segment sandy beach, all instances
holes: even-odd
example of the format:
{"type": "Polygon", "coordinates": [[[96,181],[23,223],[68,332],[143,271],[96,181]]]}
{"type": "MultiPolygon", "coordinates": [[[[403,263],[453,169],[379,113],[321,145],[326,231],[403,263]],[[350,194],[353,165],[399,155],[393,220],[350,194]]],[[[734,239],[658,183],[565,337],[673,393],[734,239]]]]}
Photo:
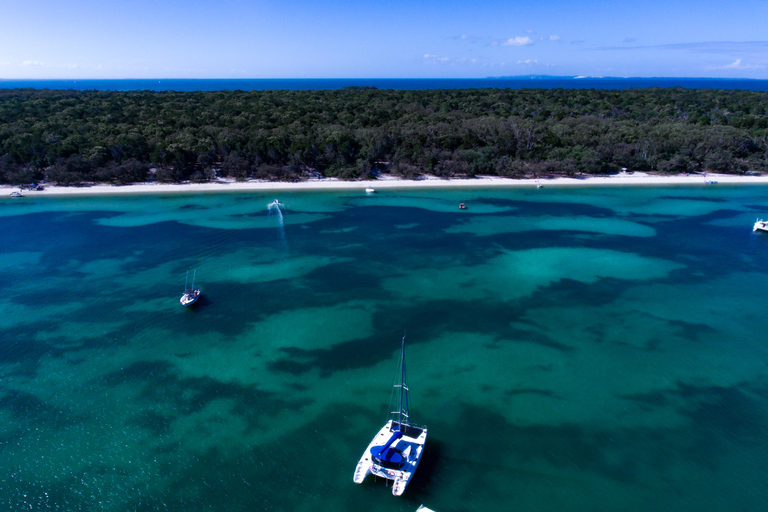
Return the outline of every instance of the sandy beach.
{"type": "MultiPolygon", "coordinates": [[[[298,182],[270,182],[257,180],[239,181],[225,179],[204,183],[158,183],[150,182],[119,186],[103,184],[75,187],[48,185],[41,191],[22,191],[27,196],[52,196],[105,195],[207,192],[281,191],[346,190],[364,190],[369,187],[375,190],[391,189],[458,188],[507,187],[545,187],[598,186],[658,186],[681,185],[707,185],[709,181],[715,184],[768,185],[768,176],[743,176],[714,174],[662,176],[643,173],[621,173],[613,175],[576,178],[561,177],[549,179],[516,179],[487,176],[468,179],[445,179],[430,177],[414,180],[408,180],[385,177],[376,180],[354,181],[344,181],[331,178],[298,182]]],[[[8,197],[20,187],[1,186],[0,197],[8,197]]]]}

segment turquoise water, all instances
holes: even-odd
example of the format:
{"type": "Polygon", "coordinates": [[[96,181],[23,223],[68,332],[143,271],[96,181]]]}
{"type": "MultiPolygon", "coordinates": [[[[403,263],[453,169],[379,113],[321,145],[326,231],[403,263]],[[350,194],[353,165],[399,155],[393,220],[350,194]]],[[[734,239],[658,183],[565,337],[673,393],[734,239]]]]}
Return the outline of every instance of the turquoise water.
{"type": "Polygon", "coordinates": [[[299,511],[330,510],[410,511],[423,503],[439,511],[708,511],[764,509],[768,476],[768,237],[750,230],[756,217],[768,216],[768,187],[715,187],[450,190],[279,194],[281,211],[267,209],[274,195],[250,194],[0,199],[0,313],[0,507],[9,510],[138,511],[299,511]],[[352,484],[355,463],[384,419],[401,336],[406,328],[412,418],[430,428],[424,460],[405,496],[395,499],[382,481],[352,484]],[[195,270],[203,296],[195,309],[178,305],[187,270],[195,270]]]}

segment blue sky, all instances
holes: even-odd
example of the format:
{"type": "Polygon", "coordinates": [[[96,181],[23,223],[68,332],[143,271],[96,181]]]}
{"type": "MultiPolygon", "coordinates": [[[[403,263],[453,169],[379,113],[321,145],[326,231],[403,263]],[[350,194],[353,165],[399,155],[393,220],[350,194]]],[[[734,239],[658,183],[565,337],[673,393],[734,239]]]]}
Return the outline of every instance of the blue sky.
{"type": "Polygon", "coordinates": [[[342,0],[320,2],[283,0],[3,0],[0,6],[0,78],[474,78],[531,74],[605,76],[731,77],[768,79],[768,0],[654,0],[625,2],[541,0],[387,1],[374,2],[342,0]]]}

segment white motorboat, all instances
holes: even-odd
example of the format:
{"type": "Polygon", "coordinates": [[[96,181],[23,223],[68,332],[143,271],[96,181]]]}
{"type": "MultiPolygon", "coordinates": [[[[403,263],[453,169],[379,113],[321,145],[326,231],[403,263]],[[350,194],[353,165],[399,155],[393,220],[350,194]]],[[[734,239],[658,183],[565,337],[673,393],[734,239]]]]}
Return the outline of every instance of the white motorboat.
{"type": "Polygon", "coordinates": [[[19,191],[15,191],[10,194],[10,197],[18,198],[19,197],[24,197],[23,193],[22,193],[19,191]]]}
{"type": "Polygon", "coordinates": [[[370,194],[375,192],[375,189],[372,187],[370,186],[365,189],[366,193],[370,194]]]}
{"type": "Polygon", "coordinates": [[[196,271],[194,271],[193,276],[192,287],[187,287],[188,270],[187,275],[185,279],[185,287],[184,292],[180,300],[181,305],[185,306],[190,306],[196,302],[199,298],[201,293],[200,289],[194,289],[194,282],[196,271]]]}
{"type": "Polygon", "coordinates": [[[427,428],[423,426],[415,426],[410,423],[408,389],[406,379],[404,348],[405,337],[403,337],[401,348],[400,367],[393,386],[394,407],[390,407],[390,418],[374,437],[359,460],[352,480],[359,485],[370,474],[393,481],[392,492],[394,496],[401,496],[411,481],[421,459],[427,435],[427,428]]]}
{"type": "Polygon", "coordinates": [[[753,231],[757,232],[758,231],[763,231],[768,232],[768,221],[763,220],[761,219],[757,219],[755,223],[753,229],[753,231]]]}

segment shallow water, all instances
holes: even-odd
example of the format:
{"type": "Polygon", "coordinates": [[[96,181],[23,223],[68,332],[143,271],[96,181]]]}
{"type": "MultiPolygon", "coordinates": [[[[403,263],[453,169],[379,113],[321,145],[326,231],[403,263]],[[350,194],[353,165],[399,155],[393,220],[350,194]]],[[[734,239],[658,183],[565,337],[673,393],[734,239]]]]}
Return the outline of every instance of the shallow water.
{"type": "Polygon", "coordinates": [[[280,193],[280,215],[267,207],[275,197],[252,193],[0,200],[1,253],[0,338],[0,503],[10,510],[147,511],[218,510],[415,510],[421,502],[437,510],[628,511],[758,510],[764,507],[768,457],[768,317],[763,313],[768,293],[768,236],[750,231],[755,218],[768,214],[768,188],[752,186],[656,188],[509,189],[312,193],[280,193]],[[406,331],[412,418],[430,428],[424,460],[405,496],[394,499],[383,482],[351,483],[356,460],[384,419],[402,331],[406,331]],[[195,309],[179,306],[186,271],[194,269],[203,295],[195,309]]]}

